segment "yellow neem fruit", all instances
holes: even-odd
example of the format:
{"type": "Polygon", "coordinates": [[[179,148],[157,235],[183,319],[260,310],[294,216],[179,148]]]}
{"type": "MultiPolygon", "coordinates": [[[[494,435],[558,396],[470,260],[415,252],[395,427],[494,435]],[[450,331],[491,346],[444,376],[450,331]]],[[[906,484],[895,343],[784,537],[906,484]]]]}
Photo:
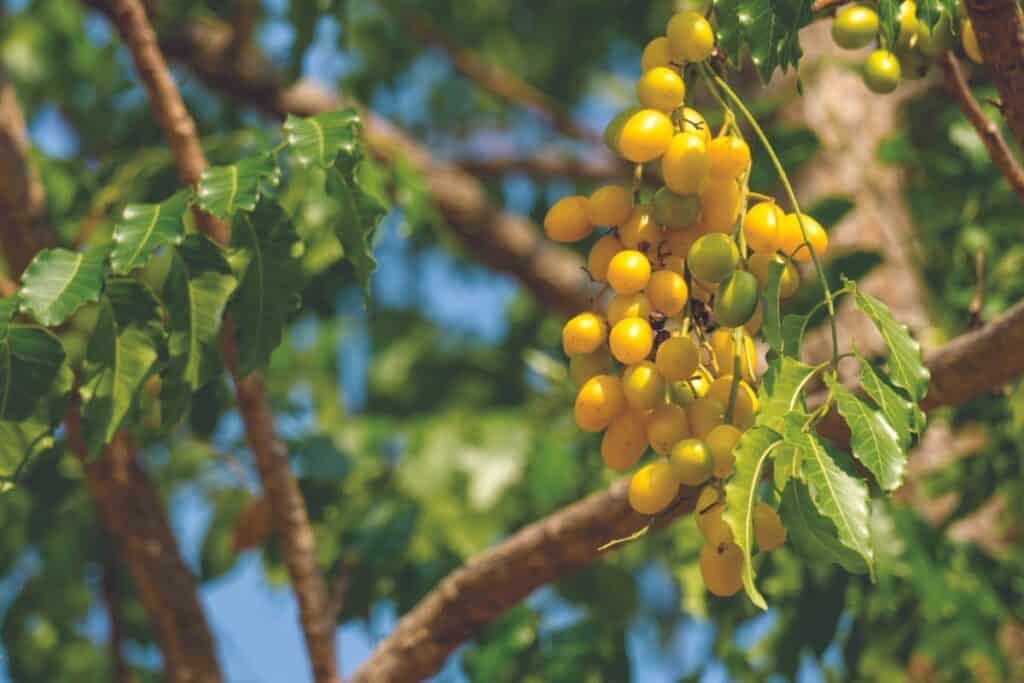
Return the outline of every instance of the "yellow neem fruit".
{"type": "Polygon", "coordinates": [[[669,52],[669,43],[666,37],[663,36],[652,39],[645,47],[641,56],[641,68],[644,73],[658,67],[666,67],[670,66],[672,60],[669,52]]]}
{"type": "Polygon", "coordinates": [[[571,356],[569,370],[571,379],[575,386],[581,387],[591,378],[595,376],[608,373],[611,368],[611,357],[607,347],[602,347],[591,353],[581,354],[575,354],[571,356]]]}
{"type": "Polygon", "coordinates": [[[669,387],[669,398],[672,402],[684,407],[688,406],[698,399],[706,395],[710,382],[705,378],[699,374],[685,381],[676,381],[671,383],[669,387]]]}
{"type": "Polygon", "coordinates": [[[701,113],[696,110],[686,106],[683,111],[682,132],[696,133],[703,137],[706,143],[710,142],[712,136],[711,131],[705,119],[701,113]]]}
{"type": "Polygon", "coordinates": [[[702,134],[690,132],[682,132],[673,137],[662,159],[662,170],[665,183],[672,192],[682,195],[699,193],[708,180],[711,162],[707,150],[707,142],[702,134]]]}
{"type": "Polygon", "coordinates": [[[783,545],[787,538],[787,531],[777,511],[769,505],[760,501],[755,507],[754,514],[754,534],[759,548],[764,551],[772,551],[783,545]]]}
{"type": "Polygon", "coordinates": [[[669,270],[660,270],[652,274],[646,290],[649,299],[654,310],[659,311],[670,317],[677,315],[683,310],[688,299],[688,288],[683,276],[669,270]]]}
{"type": "Polygon", "coordinates": [[[691,11],[686,11],[675,14],[669,21],[666,28],[670,56],[677,61],[696,62],[702,61],[708,58],[714,50],[714,32],[711,25],[704,16],[697,12],[691,11]]]}
{"type": "Polygon", "coordinates": [[[578,426],[585,431],[596,432],[605,429],[614,417],[620,413],[626,406],[621,380],[617,377],[609,375],[598,375],[588,380],[581,388],[576,398],[574,410],[575,418],[578,426]]]}
{"type": "Polygon", "coordinates": [[[672,448],[669,458],[669,462],[680,483],[690,486],[700,486],[710,479],[713,468],[711,458],[703,442],[698,439],[690,438],[678,442],[672,448]]]}
{"type": "Polygon", "coordinates": [[[610,468],[619,471],[627,470],[634,466],[647,449],[646,419],[643,413],[631,410],[626,410],[612,419],[602,438],[601,452],[604,463],[610,468]]]}
{"type": "Polygon", "coordinates": [[[695,515],[699,519],[700,515],[724,499],[723,494],[716,486],[710,484],[702,488],[694,509],[695,515]]]}
{"type": "Polygon", "coordinates": [[[715,427],[723,423],[726,407],[718,400],[709,396],[705,396],[694,401],[686,408],[690,423],[691,432],[696,438],[703,439],[715,427]]]}
{"type": "Polygon", "coordinates": [[[973,24],[970,19],[964,19],[961,29],[962,33],[962,42],[964,50],[968,57],[977,64],[983,64],[984,60],[973,24]]]}
{"type": "Polygon", "coordinates": [[[673,447],[678,443],[689,436],[689,425],[685,410],[676,404],[670,403],[661,406],[654,410],[647,423],[647,440],[651,447],[660,455],[668,455],[673,447]]]}
{"type": "Polygon", "coordinates": [[[743,558],[741,549],[734,543],[723,543],[716,546],[708,543],[701,548],[700,563],[701,574],[708,591],[719,597],[727,597],[737,594],[742,587],[742,574],[743,558]]]}
{"type": "Polygon", "coordinates": [[[754,251],[760,253],[765,252],[767,256],[775,253],[779,246],[779,230],[784,214],[774,202],[763,201],[756,204],[749,209],[743,220],[743,230],[747,245],[754,251]]]}
{"type": "Polygon", "coordinates": [[[715,427],[705,436],[705,443],[712,456],[714,477],[723,479],[731,475],[733,471],[735,460],[734,449],[742,435],[741,431],[734,426],[722,424],[715,427]]]}
{"type": "Polygon", "coordinates": [[[760,331],[763,323],[763,309],[761,301],[759,299],[753,316],[744,325],[744,329],[749,335],[754,336],[760,331]]]}
{"type": "MultiPolygon", "coordinates": [[[[720,328],[711,334],[709,341],[717,364],[719,373],[731,373],[734,367],[735,349],[733,342],[733,336],[734,330],[727,328],[720,328]]],[[[757,358],[756,347],[750,335],[743,332],[743,343],[744,351],[741,357],[741,376],[747,382],[752,383],[756,380],[757,358]]]]}
{"type": "Polygon", "coordinates": [[[623,390],[627,401],[633,409],[646,411],[655,409],[665,404],[667,387],[664,378],[658,373],[654,363],[647,361],[641,361],[626,368],[623,374],[623,390]]]}
{"type": "Polygon", "coordinates": [[[588,256],[587,267],[591,277],[598,282],[606,282],[608,267],[612,258],[623,250],[623,246],[617,237],[613,234],[609,234],[602,237],[594,243],[588,256]]]}
{"type": "Polygon", "coordinates": [[[820,259],[825,254],[828,244],[828,237],[826,232],[817,220],[806,214],[801,214],[799,219],[795,213],[790,213],[785,216],[780,226],[779,236],[780,242],[780,250],[797,262],[808,262],[812,260],[812,254],[807,245],[808,241],[814,250],[814,254],[820,259]],[[806,231],[807,241],[803,239],[806,231]]]}
{"type": "Polygon", "coordinates": [[[699,364],[700,356],[700,349],[696,342],[688,336],[674,336],[662,342],[657,351],[655,359],[656,365],[660,373],[667,379],[671,381],[677,381],[686,380],[693,376],[699,364]]]}
{"type": "Polygon", "coordinates": [[[632,193],[624,186],[615,184],[604,186],[594,191],[587,200],[587,211],[589,222],[595,226],[617,226],[628,219],[632,211],[632,193]]]}
{"type": "Polygon", "coordinates": [[[622,156],[631,162],[639,164],[649,162],[662,156],[668,148],[674,132],[672,121],[665,113],[652,109],[643,109],[629,117],[625,122],[618,137],[618,150],[622,156]]]}
{"type": "Polygon", "coordinates": [[[608,329],[605,320],[593,313],[586,312],[577,315],[568,321],[563,328],[562,335],[563,348],[566,354],[585,354],[593,352],[603,345],[607,338],[608,329]]]}
{"type": "Polygon", "coordinates": [[[590,223],[587,213],[587,199],[581,196],[569,196],[558,200],[548,211],[544,220],[544,228],[547,235],[551,240],[558,242],[574,242],[586,238],[592,231],[594,226],[590,223]]]}
{"type": "Polygon", "coordinates": [[[707,508],[696,516],[698,528],[708,544],[717,547],[723,544],[735,542],[733,532],[722,516],[725,506],[721,501],[707,508]]]}
{"type": "Polygon", "coordinates": [[[613,356],[620,362],[626,365],[632,365],[646,359],[650,353],[653,345],[653,331],[648,321],[640,318],[625,318],[614,325],[609,338],[609,345],[613,356]]]}
{"type": "Polygon", "coordinates": [[[628,499],[631,507],[640,514],[653,515],[659,513],[670,505],[678,492],[680,484],[671,467],[664,461],[649,464],[643,467],[634,474],[629,484],[628,499]]]}
{"type": "Polygon", "coordinates": [[[642,106],[670,113],[682,104],[685,94],[685,84],[678,72],[670,68],[662,66],[645,71],[638,82],[636,90],[638,98],[642,106]]]}
{"type": "Polygon", "coordinates": [[[646,294],[642,293],[628,294],[615,294],[608,303],[607,312],[608,323],[613,326],[627,318],[635,318],[648,319],[652,310],[650,302],[646,294]]]}
{"type": "Polygon", "coordinates": [[[751,156],[750,149],[746,142],[737,136],[725,135],[713,139],[708,145],[708,152],[711,162],[710,176],[716,178],[736,180],[746,173],[751,164],[751,156]]]}
{"type": "MultiPolygon", "coordinates": [[[[739,423],[743,423],[755,415],[758,405],[756,394],[749,384],[741,379],[737,386],[736,397],[733,412],[733,420],[739,423]]],[[[724,406],[728,407],[732,388],[733,374],[725,374],[713,381],[709,389],[708,396],[721,402],[724,406]]]]}
{"type": "Polygon", "coordinates": [[[702,221],[705,231],[711,233],[731,233],[742,209],[742,191],[740,185],[732,178],[710,178],[700,193],[702,209],[702,221]]]}
{"type": "Polygon", "coordinates": [[[608,282],[616,293],[623,294],[632,294],[642,291],[647,285],[651,275],[651,266],[647,256],[642,252],[631,249],[626,249],[614,255],[609,264],[607,274],[608,282]]]}
{"type": "Polygon", "coordinates": [[[627,218],[618,228],[619,239],[626,248],[636,250],[658,244],[662,237],[662,228],[653,219],[646,207],[635,207],[627,218]]]}

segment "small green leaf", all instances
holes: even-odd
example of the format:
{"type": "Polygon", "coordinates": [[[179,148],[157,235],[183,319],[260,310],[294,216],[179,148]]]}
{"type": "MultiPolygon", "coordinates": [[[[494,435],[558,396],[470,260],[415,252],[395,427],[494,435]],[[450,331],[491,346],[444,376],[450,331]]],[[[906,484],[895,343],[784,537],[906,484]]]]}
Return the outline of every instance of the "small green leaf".
{"type": "Polygon", "coordinates": [[[783,429],[787,417],[791,412],[803,408],[802,393],[818,368],[809,366],[787,356],[783,356],[772,363],[763,376],[761,385],[758,390],[758,402],[759,408],[756,420],[757,424],[779,431],[783,429]]]}
{"type": "Polygon", "coordinates": [[[780,288],[782,275],[785,270],[785,263],[776,259],[770,262],[766,276],[762,295],[763,331],[765,339],[772,350],[779,354],[783,354],[785,349],[780,310],[780,288]]]}
{"type": "Polygon", "coordinates": [[[871,318],[882,337],[889,352],[888,364],[889,376],[895,385],[906,390],[914,402],[920,402],[926,395],[930,374],[923,362],[920,345],[911,336],[907,327],[896,320],[887,306],[878,299],[860,290],[854,282],[847,280],[845,284],[853,290],[856,307],[871,318]]]}
{"type": "Polygon", "coordinates": [[[899,19],[899,7],[902,0],[878,0],[878,13],[880,21],[881,33],[884,40],[884,44],[891,50],[895,45],[898,34],[899,19]]]}
{"type": "Polygon", "coordinates": [[[818,221],[826,230],[830,230],[837,224],[856,206],[850,196],[843,194],[832,194],[818,200],[805,211],[818,221]]]}
{"type": "Polygon", "coordinates": [[[159,304],[151,291],[131,278],[111,278],[101,302],[99,316],[87,351],[82,389],[84,431],[90,453],[95,454],[112,439],[135,400],[139,390],[154,368],[163,346],[159,304]]]}
{"type": "Polygon", "coordinates": [[[905,450],[912,441],[911,434],[921,434],[924,428],[926,418],[920,407],[908,400],[903,394],[892,387],[885,377],[881,376],[867,360],[858,354],[861,365],[861,385],[866,393],[874,402],[896,431],[901,447],[905,450]]]}
{"type": "Polygon", "coordinates": [[[279,345],[289,316],[299,307],[302,284],[301,260],[295,254],[300,241],[287,214],[274,202],[262,200],[253,212],[240,214],[236,219],[232,237],[232,246],[243,268],[232,304],[232,312],[236,324],[241,370],[245,373],[267,366],[272,352],[279,345]]]}
{"type": "Polygon", "coordinates": [[[801,358],[802,341],[809,319],[807,315],[789,314],[783,318],[781,330],[782,340],[782,354],[797,359],[801,358]]]}
{"type": "MultiPolygon", "coordinates": [[[[5,320],[0,314],[0,420],[26,420],[36,411],[40,399],[49,392],[64,361],[64,351],[59,339],[47,330],[38,327],[5,320]]],[[[2,300],[0,310],[9,310],[12,297],[2,300]]]]}
{"type": "Polygon", "coordinates": [[[103,282],[103,273],[107,250],[102,246],[83,252],[76,252],[61,248],[44,250],[38,254],[28,266],[23,276],[20,294],[22,310],[31,315],[44,326],[55,326],[65,322],[81,305],[99,300],[103,282]]]}
{"type": "Polygon", "coordinates": [[[729,61],[734,66],[739,67],[744,33],[743,19],[750,21],[749,15],[743,9],[744,3],[739,0],[714,0],[718,45],[723,50],[729,61]]]}
{"type": "Polygon", "coordinates": [[[768,609],[765,600],[754,584],[755,574],[751,559],[751,554],[754,543],[753,519],[757,498],[757,488],[761,480],[765,464],[776,445],[780,443],[780,436],[772,430],[764,427],[754,427],[743,434],[735,449],[735,475],[726,486],[726,508],[722,516],[732,529],[736,543],[743,552],[744,562],[742,577],[746,593],[753,603],[762,609],[768,609]]]}
{"type": "Polygon", "coordinates": [[[379,199],[365,189],[358,175],[358,167],[345,167],[339,162],[335,169],[328,174],[327,190],[340,204],[338,222],[335,227],[335,232],[344,250],[344,258],[352,265],[358,281],[368,295],[371,276],[376,267],[372,246],[372,240],[377,228],[387,209],[379,199]]]}
{"type": "Polygon", "coordinates": [[[859,398],[830,374],[826,378],[826,382],[835,399],[838,410],[851,429],[851,448],[854,456],[872,472],[882,489],[888,491],[896,490],[901,484],[907,456],[900,446],[897,432],[884,416],[859,398]]]}
{"type": "Polygon", "coordinates": [[[170,359],[162,386],[163,418],[165,424],[173,424],[183,417],[191,401],[192,394],[214,374],[220,366],[218,341],[222,320],[227,303],[235,289],[237,282],[221,249],[205,236],[194,234],[185,239],[175,255],[165,289],[168,314],[168,347],[170,359]]]}
{"type": "Polygon", "coordinates": [[[238,211],[251,211],[255,209],[259,197],[266,187],[276,187],[280,181],[280,169],[273,154],[263,153],[241,159],[234,164],[223,166],[211,167],[204,171],[197,185],[196,194],[199,205],[206,211],[222,219],[230,217],[238,211]]]}
{"type": "Polygon", "coordinates": [[[288,116],[284,126],[285,139],[298,162],[304,166],[318,166],[325,169],[331,167],[340,152],[350,155],[356,153],[361,126],[358,114],[349,108],[325,113],[306,118],[288,116]]]}
{"type": "Polygon", "coordinates": [[[788,533],[788,540],[797,551],[810,563],[836,564],[853,573],[864,573],[868,570],[861,557],[855,552],[839,542],[835,525],[817,511],[806,485],[799,481],[789,482],[783,493],[780,512],[788,533]]]}
{"type": "Polygon", "coordinates": [[[129,204],[123,211],[121,221],[116,224],[113,235],[114,246],[111,255],[112,270],[118,274],[126,274],[145,265],[154,251],[161,246],[179,244],[185,235],[184,214],[188,206],[188,193],[181,191],[162,203],[154,204],[129,204]]]}
{"type": "Polygon", "coordinates": [[[762,81],[767,84],[777,66],[785,73],[791,65],[795,68],[803,54],[799,42],[799,30],[810,23],[813,17],[811,0],[793,0],[785,2],[778,2],[774,0],[752,0],[742,3],[741,15],[741,24],[748,28],[744,31],[744,36],[751,49],[751,58],[762,81]],[[742,16],[745,11],[749,16],[749,21],[744,22],[742,16]]]}

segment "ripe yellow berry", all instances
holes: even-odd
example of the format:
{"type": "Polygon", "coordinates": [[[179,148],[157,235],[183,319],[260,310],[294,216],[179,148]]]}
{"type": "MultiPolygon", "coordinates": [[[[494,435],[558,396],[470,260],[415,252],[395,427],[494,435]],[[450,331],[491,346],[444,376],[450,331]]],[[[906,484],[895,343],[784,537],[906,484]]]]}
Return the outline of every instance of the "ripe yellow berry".
{"type": "Polygon", "coordinates": [[[592,313],[586,312],[577,315],[568,321],[563,328],[562,335],[563,348],[566,354],[587,354],[593,352],[603,345],[607,337],[608,328],[604,319],[592,313]]]}
{"type": "MultiPolygon", "coordinates": [[[[756,395],[751,386],[741,379],[736,388],[736,397],[732,416],[735,423],[740,424],[745,424],[754,417],[758,406],[756,395]]],[[[714,381],[709,389],[708,396],[716,399],[728,408],[732,388],[733,374],[724,374],[714,381]]]]}
{"type": "Polygon", "coordinates": [[[763,322],[763,308],[760,300],[758,300],[753,316],[744,325],[744,330],[750,335],[756,335],[761,330],[763,322]]]}
{"type": "Polygon", "coordinates": [[[609,375],[598,375],[590,379],[581,387],[575,402],[574,413],[577,424],[583,431],[596,432],[605,429],[614,417],[620,413],[625,407],[626,403],[622,388],[621,380],[617,377],[609,375]]]}
{"type": "Polygon", "coordinates": [[[590,234],[594,227],[590,222],[587,215],[587,199],[581,196],[569,196],[558,200],[548,211],[544,220],[544,228],[547,235],[551,240],[558,242],[574,242],[584,239],[590,234]]]}
{"type": "Polygon", "coordinates": [[[827,233],[817,220],[806,214],[802,214],[799,220],[795,213],[790,213],[785,216],[780,226],[780,248],[783,253],[791,256],[796,262],[808,262],[812,260],[812,255],[803,236],[803,232],[806,232],[807,240],[813,248],[816,256],[820,259],[825,254],[828,244],[827,233]],[[801,231],[801,222],[803,226],[803,231],[801,231]]]}
{"type": "Polygon", "coordinates": [[[689,430],[688,419],[683,408],[673,403],[669,403],[661,406],[654,410],[647,422],[647,440],[651,447],[660,455],[668,455],[673,446],[689,436],[689,430]]]}
{"type": "Polygon", "coordinates": [[[681,195],[696,194],[703,188],[709,176],[711,163],[704,137],[700,133],[682,132],[673,137],[662,159],[662,171],[665,184],[673,192],[681,195]]]}
{"type": "Polygon", "coordinates": [[[763,551],[772,551],[783,545],[787,538],[787,531],[775,509],[763,502],[759,502],[754,508],[754,532],[758,547],[763,551]]]}
{"type": "Polygon", "coordinates": [[[660,373],[667,379],[671,381],[687,380],[693,375],[699,365],[700,355],[699,347],[694,340],[687,336],[673,336],[661,343],[657,351],[655,359],[656,365],[660,373]]]}
{"type": "Polygon", "coordinates": [[[646,292],[653,308],[670,317],[679,314],[685,306],[688,299],[688,289],[684,277],[674,272],[667,270],[661,270],[652,274],[646,292]]]}
{"type": "Polygon", "coordinates": [[[628,219],[632,211],[632,193],[622,185],[606,185],[594,191],[587,200],[587,213],[590,224],[596,226],[617,226],[628,219]]]}
{"type": "Polygon", "coordinates": [[[611,357],[607,349],[603,347],[591,353],[572,355],[570,359],[570,378],[575,386],[581,387],[591,378],[597,375],[607,374],[611,368],[611,357]]]}
{"type": "Polygon", "coordinates": [[[653,343],[653,331],[647,320],[639,318],[625,318],[613,326],[609,339],[611,351],[616,360],[626,365],[632,365],[646,359],[651,351],[653,343]]]}
{"type": "Polygon", "coordinates": [[[694,401],[687,407],[687,412],[690,422],[691,433],[697,438],[702,439],[708,435],[713,428],[723,423],[726,407],[718,400],[709,396],[705,396],[694,401]]]}
{"type": "Polygon", "coordinates": [[[968,57],[977,64],[983,64],[984,60],[973,24],[970,19],[965,19],[961,27],[962,33],[962,42],[964,50],[968,57]]]}
{"type": "MultiPolygon", "coordinates": [[[[708,545],[717,547],[723,544],[734,542],[734,534],[729,526],[722,517],[725,507],[724,502],[717,502],[707,507],[698,509],[697,520],[698,528],[708,545]]],[[[709,486],[704,489],[713,488],[709,486]]]]}
{"type": "Polygon", "coordinates": [[[711,162],[710,175],[715,178],[736,180],[749,170],[751,163],[751,156],[750,149],[746,142],[737,136],[725,135],[713,139],[708,145],[708,154],[711,162]]]}
{"type": "Polygon", "coordinates": [[[708,180],[700,194],[702,210],[702,220],[704,231],[711,233],[731,233],[742,209],[742,189],[735,179],[729,178],[713,177],[708,180]]]}
{"type": "Polygon", "coordinates": [[[743,231],[748,246],[755,252],[773,253],[779,248],[779,230],[784,215],[775,203],[766,201],[760,202],[749,209],[743,221],[743,231]]]}
{"type": "Polygon", "coordinates": [[[711,139],[711,131],[703,115],[696,110],[686,106],[683,111],[683,119],[682,132],[697,133],[705,140],[705,143],[709,143],[711,139]]]}
{"type": "Polygon", "coordinates": [[[617,237],[613,234],[603,236],[592,245],[588,258],[587,267],[589,274],[596,282],[606,282],[608,267],[612,258],[618,253],[623,250],[623,246],[617,237]]]}
{"type": "Polygon", "coordinates": [[[722,424],[713,428],[705,437],[705,443],[712,456],[714,477],[723,479],[731,475],[734,469],[735,457],[733,451],[742,435],[741,431],[734,426],[722,424]]]}
{"type": "Polygon", "coordinates": [[[665,113],[652,109],[643,109],[629,117],[624,123],[618,137],[617,149],[623,157],[633,163],[639,164],[649,162],[662,156],[668,148],[673,136],[673,125],[670,119],[665,113]]]}
{"type": "Polygon", "coordinates": [[[700,555],[700,564],[701,574],[708,591],[719,597],[727,597],[737,594],[742,587],[742,577],[743,555],[739,547],[733,543],[723,543],[716,546],[708,543],[702,547],[700,555]]]}
{"type": "Polygon", "coordinates": [[[644,453],[647,447],[646,425],[645,416],[638,411],[626,410],[612,419],[602,438],[601,452],[604,463],[610,468],[619,471],[627,470],[634,466],[644,453]]]}
{"type": "Polygon", "coordinates": [[[714,32],[709,22],[699,13],[692,11],[685,11],[676,14],[669,20],[666,30],[670,54],[676,61],[697,62],[707,59],[711,54],[714,48],[714,32]]]}
{"type": "Polygon", "coordinates": [[[679,488],[679,482],[668,463],[662,461],[649,464],[643,467],[634,474],[629,484],[628,499],[631,507],[640,514],[651,515],[657,514],[667,508],[675,498],[679,488]]]}
{"type": "Polygon", "coordinates": [[[653,39],[646,45],[642,53],[641,60],[641,69],[645,73],[657,67],[668,67],[671,63],[671,57],[669,53],[669,46],[667,37],[662,36],[653,39]]]}
{"type": "Polygon", "coordinates": [[[691,438],[682,440],[674,445],[669,456],[669,461],[676,476],[681,483],[688,486],[698,486],[705,483],[711,476],[713,467],[711,457],[702,441],[698,439],[691,438]]]}
{"type": "MultiPolygon", "coordinates": [[[[733,330],[726,328],[720,328],[710,335],[709,341],[720,372],[725,373],[730,373],[734,367],[735,349],[733,342],[733,330]]],[[[751,383],[756,380],[757,358],[756,346],[749,334],[743,333],[743,353],[741,357],[741,375],[744,380],[751,383]]]]}
{"type": "Polygon", "coordinates": [[[627,402],[633,409],[642,411],[653,410],[665,404],[667,387],[664,379],[657,371],[654,363],[647,361],[641,361],[626,368],[623,374],[623,389],[627,402]]]}
{"type": "Polygon", "coordinates": [[[685,94],[685,87],[683,79],[676,70],[663,66],[646,70],[637,83],[637,96],[642,106],[670,113],[682,104],[685,94]]]}
{"type": "Polygon", "coordinates": [[[763,288],[766,282],[769,264],[774,261],[784,263],[784,269],[780,281],[780,299],[784,300],[794,295],[799,287],[800,283],[800,277],[797,268],[791,261],[782,258],[773,253],[761,252],[751,255],[748,261],[748,269],[758,279],[759,285],[763,288]]]}
{"type": "Polygon", "coordinates": [[[649,211],[644,207],[636,207],[618,228],[619,239],[627,249],[642,250],[659,243],[662,237],[662,229],[653,219],[649,211]]]}
{"type": "Polygon", "coordinates": [[[610,261],[607,273],[608,282],[616,293],[623,294],[632,294],[642,291],[647,285],[651,275],[651,266],[647,256],[642,252],[631,249],[626,249],[615,255],[610,261]]]}
{"type": "Polygon", "coordinates": [[[608,323],[613,326],[627,318],[637,318],[648,319],[652,309],[647,295],[643,293],[628,294],[615,294],[608,303],[607,314],[608,323]]]}

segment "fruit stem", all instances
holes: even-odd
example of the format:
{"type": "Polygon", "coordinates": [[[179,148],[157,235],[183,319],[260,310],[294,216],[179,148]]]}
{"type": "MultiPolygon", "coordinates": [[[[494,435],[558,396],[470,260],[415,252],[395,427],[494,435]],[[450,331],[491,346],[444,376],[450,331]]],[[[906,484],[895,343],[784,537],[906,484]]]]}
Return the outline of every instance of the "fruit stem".
{"type": "Polygon", "coordinates": [[[735,103],[754,130],[769,156],[785,190],[789,201],[793,208],[804,242],[810,253],[819,279],[823,289],[829,314],[830,328],[832,340],[832,365],[837,366],[839,361],[838,338],[835,309],[833,297],[814,247],[810,242],[804,224],[802,213],[787,174],[771,143],[753,115],[745,105],[742,100],[719,75],[710,70],[706,65],[702,65],[702,73],[709,78],[735,103]]]}
{"type": "Polygon", "coordinates": [[[733,334],[734,357],[733,370],[733,378],[731,383],[729,401],[725,417],[726,423],[733,424],[734,411],[738,393],[738,388],[742,373],[742,356],[744,349],[743,327],[741,326],[734,329],[733,334]]]}

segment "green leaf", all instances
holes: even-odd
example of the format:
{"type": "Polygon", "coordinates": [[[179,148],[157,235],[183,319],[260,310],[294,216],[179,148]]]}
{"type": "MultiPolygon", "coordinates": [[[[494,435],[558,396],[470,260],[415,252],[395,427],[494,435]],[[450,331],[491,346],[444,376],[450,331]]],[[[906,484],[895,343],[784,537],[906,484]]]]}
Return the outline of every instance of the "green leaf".
{"type": "Polygon", "coordinates": [[[803,404],[801,396],[805,387],[818,369],[784,355],[773,362],[765,373],[758,391],[758,402],[759,408],[755,424],[779,431],[783,429],[787,415],[796,410],[802,410],[803,404]]]}
{"type": "Polygon", "coordinates": [[[839,412],[851,429],[851,448],[854,456],[872,472],[882,489],[888,491],[896,490],[901,484],[906,461],[906,453],[901,449],[897,432],[884,416],[859,398],[830,373],[826,378],[826,382],[835,399],[839,412]]]}
{"type": "Polygon", "coordinates": [[[237,283],[230,266],[220,248],[203,235],[193,234],[185,240],[175,254],[165,289],[168,314],[168,348],[170,358],[162,387],[163,417],[165,424],[174,424],[184,415],[191,401],[191,395],[219,369],[218,342],[224,311],[237,283]]]}
{"type": "Polygon", "coordinates": [[[861,557],[854,551],[843,545],[838,539],[835,525],[817,511],[806,485],[799,481],[793,481],[787,485],[782,495],[780,513],[788,533],[788,540],[797,551],[810,563],[836,564],[853,573],[864,573],[868,570],[861,557]]]}
{"type": "Polygon", "coordinates": [[[55,326],[65,322],[81,305],[98,300],[102,289],[104,264],[107,253],[106,247],[97,247],[84,252],[76,252],[61,248],[42,250],[28,266],[22,278],[23,285],[20,291],[21,308],[45,326],[55,326]]]}
{"type": "Polygon", "coordinates": [[[858,354],[861,365],[861,385],[866,393],[874,402],[896,431],[901,446],[904,450],[912,443],[911,434],[922,434],[926,419],[920,407],[907,399],[903,394],[892,387],[885,377],[881,376],[867,360],[858,354]]]}
{"type": "Polygon", "coordinates": [[[798,359],[801,357],[802,341],[810,316],[794,314],[788,314],[783,318],[781,330],[782,340],[782,353],[787,356],[798,359]]]}
{"type": "Polygon", "coordinates": [[[926,394],[930,373],[923,363],[920,345],[911,336],[907,327],[896,320],[887,306],[878,299],[860,290],[854,282],[847,280],[845,284],[853,290],[856,306],[871,318],[882,337],[889,352],[888,364],[889,376],[895,385],[906,390],[911,398],[916,402],[920,402],[926,394]]]}
{"type": "Polygon", "coordinates": [[[318,166],[325,169],[331,167],[339,153],[356,154],[361,125],[358,114],[350,109],[342,109],[306,118],[288,116],[284,126],[285,140],[299,163],[304,166],[318,166]]]}
{"type": "Polygon", "coordinates": [[[90,453],[95,454],[112,439],[135,400],[137,393],[154,368],[163,345],[162,331],[159,326],[160,316],[159,303],[151,291],[131,278],[111,278],[101,302],[100,310],[95,330],[89,344],[85,361],[82,393],[84,401],[83,412],[85,437],[90,453]]]}
{"type": "Polygon", "coordinates": [[[185,236],[184,214],[188,206],[188,194],[183,190],[162,203],[154,204],[129,204],[123,211],[121,221],[115,225],[113,236],[114,245],[111,255],[112,270],[118,274],[126,274],[145,265],[154,251],[163,245],[177,245],[185,236]]]}
{"type": "Polygon", "coordinates": [[[365,189],[357,173],[358,166],[346,167],[340,163],[328,174],[327,185],[328,192],[337,199],[340,205],[338,222],[335,227],[336,235],[344,250],[344,258],[352,265],[358,281],[368,296],[371,275],[376,267],[372,246],[372,240],[377,228],[387,209],[379,199],[365,189]]]}
{"type": "Polygon", "coordinates": [[[762,477],[765,463],[776,445],[780,443],[780,436],[773,430],[763,427],[754,427],[743,434],[735,449],[735,474],[726,487],[727,506],[722,516],[733,530],[735,541],[742,551],[744,556],[743,583],[747,594],[753,603],[762,609],[768,609],[765,600],[754,584],[755,574],[751,558],[751,554],[754,543],[753,516],[757,500],[757,489],[762,477]]]}
{"type": "Polygon", "coordinates": [[[39,401],[30,417],[16,421],[8,420],[0,420],[0,478],[11,484],[22,473],[31,460],[55,446],[54,430],[64,417],[67,397],[74,383],[74,376],[68,365],[62,365],[55,379],[48,388],[48,394],[39,401]]]}
{"type": "Polygon", "coordinates": [[[808,486],[814,507],[835,525],[840,542],[863,558],[869,569],[873,573],[873,550],[870,540],[868,492],[866,484],[860,479],[850,474],[843,467],[849,468],[849,463],[842,453],[829,446],[814,434],[804,431],[804,422],[795,416],[787,422],[783,437],[785,444],[795,449],[793,476],[805,482],[808,486]]]}
{"type": "Polygon", "coordinates": [[[898,27],[899,23],[898,18],[901,0],[878,0],[878,13],[880,22],[881,32],[883,37],[890,50],[895,44],[898,33],[898,27]]]}
{"type": "Polygon", "coordinates": [[[832,194],[818,200],[805,211],[818,221],[826,230],[830,230],[837,224],[855,207],[855,203],[850,196],[843,194],[832,194]]]}
{"type": "Polygon", "coordinates": [[[0,420],[21,420],[29,418],[34,412],[39,401],[50,389],[64,361],[65,354],[61,343],[58,338],[47,330],[37,327],[14,322],[0,323],[0,420]]]}
{"type": "Polygon", "coordinates": [[[765,339],[772,350],[779,354],[784,353],[785,347],[781,321],[780,306],[780,290],[781,278],[785,268],[785,262],[774,260],[769,263],[762,295],[763,331],[765,339]]]}
{"type": "Polygon", "coordinates": [[[746,4],[738,0],[715,0],[714,5],[715,11],[718,45],[725,53],[732,65],[738,67],[740,63],[742,45],[746,27],[752,20],[750,14],[742,8],[746,4]]]}
{"type": "Polygon", "coordinates": [[[241,159],[234,164],[209,168],[203,172],[197,185],[196,194],[200,206],[206,211],[222,219],[228,218],[238,211],[253,211],[261,194],[267,187],[276,187],[280,181],[280,169],[273,154],[263,153],[241,159]]]}
{"type": "Polygon", "coordinates": [[[811,0],[787,0],[781,3],[777,0],[752,0],[743,3],[740,12],[740,23],[746,28],[744,35],[751,48],[751,58],[763,82],[768,82],[777,66],[785,73],[790,66],[796,67],[803,53],[799,43],[798,31],[810,23],[813,17],[811,0]],[[743,20],[743,12],[749,13],[750,18],[749,22],[743,20]]]}
{"type": "Polygon", "coordinates": [[[236,219],[232,237],[232,246],[244,264],[232,305],[232,310],[238,338],[239,358],[242,372],[247,373],[267,365],[273,350],[280,344],[287,319],[299,307],[302,282],[301,261],[295,254],[300,241],[289,218],[278,204],[263,199],[253,212],[240,214],[236,219]]]}

